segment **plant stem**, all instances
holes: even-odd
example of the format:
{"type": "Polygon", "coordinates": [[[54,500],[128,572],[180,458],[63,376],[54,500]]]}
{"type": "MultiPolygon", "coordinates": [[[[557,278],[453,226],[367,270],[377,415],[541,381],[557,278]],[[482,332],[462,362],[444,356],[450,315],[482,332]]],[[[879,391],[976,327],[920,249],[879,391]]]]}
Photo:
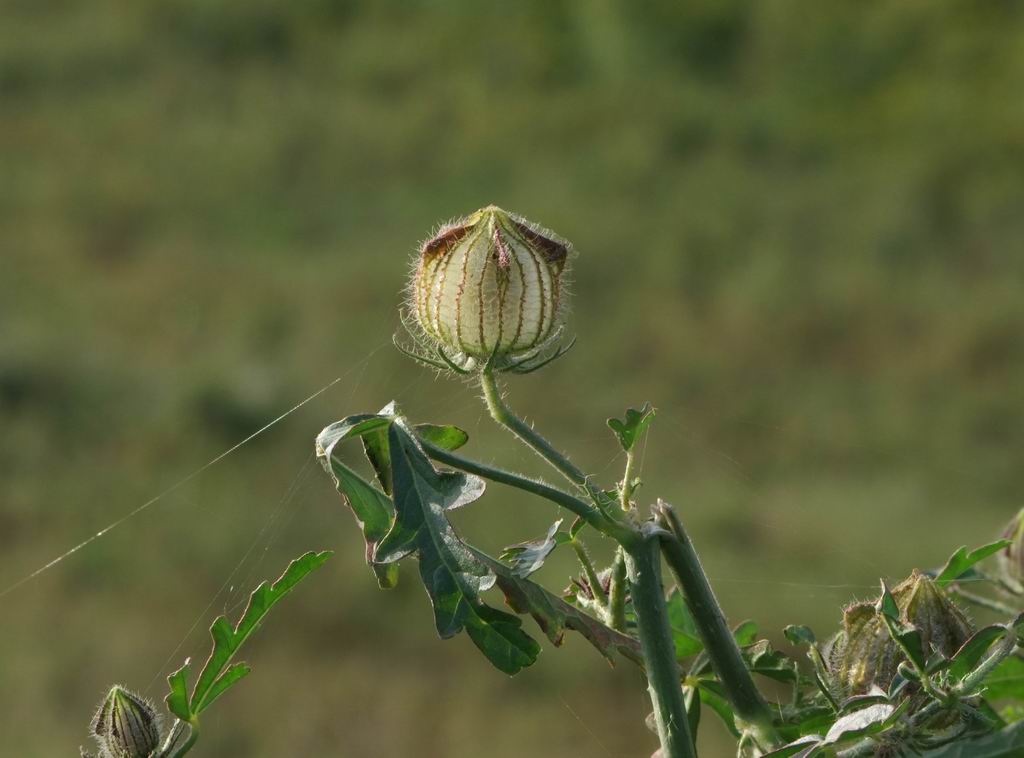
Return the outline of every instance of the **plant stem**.
{"type": "Polygon", "coordinates": [[[661,546],[669,566],[675,575],[697,626],[709,657],[736,715],[764,750],[780,743],[773,725],[772,714],[755,685],[742,657],[693,546],[680,521],[670,506],[659,500],[655,509],[659,524],[669,533],[662,535],[661,546]]]}
{"type": "Polygon", "coordinates": [[[627,551],[626,562],[634,608],[637,616],[639,636],[643,653],[649,693],[653,708],[663,758],[697,758],[684,706],[679,667],[675,655],[675,648],[668,619],[661,575],[660,556],[657,537],[652,536],[642,540],[627,551]]]}
{"type": "Polygon", "coordinates": [[[624,632],[626,627],[625,618],[625,603],[627,575],[624,552],[621,547],[616,550],[615,558],[612,566],[607,613],[607,624],[613,629],[620,632],[624,632]]]}
{"type": "Polygon", "coordinates": [[[513,413],[505,403],[493,372],[485,369],[479,375],[485,401],[491,415],[497,423],[505,427],[536,452],[569,480],[586,492],[599,507],[603,507],[608,500],[604,493],[590,481],[589,477],[528,424],[513,413]]]}
{"type": "Polygon", "coordinates": [[[992,599],[961,589],[959,586],[953,585],[948,591],[966,602],[995,611],[999,613],[1015,616],[1019,611],[999,601],[992,599]]]}
{"type": "Polygon", "coordinates": [[[631,498],[633,490],[632,483],[635,477],[635,455],[632,449],[627,452],[625,471],[623,481],[620,490],[620,504],[623,511],[628,512],[632,509],[631,498]]]}
{"type": "Polygon", "coordinates": [[[972,695],[975,689],[979,687],[988,675],[993,670],[1005,659],[1015,651],[1017,644],[1017,637],[1016,630],[1011,626],[1006,626],[1006,635],[994,651],[957,685],[956,690],[959,695],[972,695]]]}
{"type": "Polygon", "coordinates": [[[471,460],[444,448],[437,446],[422,438],[417,438],[420,444],[429,457],[439,462],[493,481],[523,490],[549,500],[577,515],[588,523],[603,531],[608,521],[598,510],[580,498],[544,483],[513,472],[471,460]]]}
{"type": "MultiPolygon", "coordinates": [[[[189,722],[190,731],[188,740],[179,747],[175,748],[173,753],[168,753],[168,758],[181,758],[187,754],[196,743],[199,737],[198,721],[189,722]]],[[[179,721],[169,735],[165,743],[165,751],[171,750],[178,737],[174,732],[184,728],[184,722],[179,721]]]]}
{"type": "Polygon", "coordinates": [[[577,557],[589,585],[594,598],[601,610],[603,615],[608,605],[608,598],[601,583],[600,579],[589,556],[586,551],[585,547],[579,539],[573,538],[570,543],[577,557]]]}

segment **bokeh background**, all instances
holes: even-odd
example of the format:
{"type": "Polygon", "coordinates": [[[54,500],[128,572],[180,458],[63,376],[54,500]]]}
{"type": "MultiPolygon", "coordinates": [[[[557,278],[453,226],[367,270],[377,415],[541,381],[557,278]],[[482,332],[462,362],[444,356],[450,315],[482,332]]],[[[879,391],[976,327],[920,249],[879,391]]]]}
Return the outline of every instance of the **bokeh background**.
{"type": "MultiPolygon", "coordinates": [[[[6,0],[0,9],[0,582],[6,588],[99,529],[153,498],[337,377],[334,387],[108,534],[0,600],[0,753],[25,758],[76,755],[94,706],[113,681],[162,699],[163,677],[186,656],[205,656],[208,623],[305,549],[332,548],[338,555],[270,618],[246,654],[255,674],[210,712],[196,756],[643,757],[653,749],[641,679],[626,663],[613,670],[576,638],[512,680],[489,668],[467,639],[437,640],[424,594],[412,574],[390,595],[376,590],[355,525],[312,456],[313,436],[330,421],[398,399],[413,418],[463,424],[475,456],[536,474],[540,466],[486,420],[471,388],[416,367],[390,347],[413,248],[438,222],[493,202],[524,214],[576,242],[574,352],[539,375],[512,380],[510,402],[609,484],[623,465],[603,419],[650,399],[660,411],[645,445],[643,497],[663,496],[681,508],[732,621],[753,617],[776,642],[784,624],[798,621],[830,634],[846,601],[870,595],[876,580],[939,564],[953,548],[993,537],[1024,499],[1024,7],[1014,2],[565,1],[470,2],[6,0]]],[[[540,534],[554,517],[548,506],[497,488],[457,520],[461,531],[489,549],[540,534]]],[[[728,755],[722,731],[708,715],[701,736],[708,756],[728,755]]],[[[541,577],[560,590],[572,563],[556,557],[541,577]]]]}

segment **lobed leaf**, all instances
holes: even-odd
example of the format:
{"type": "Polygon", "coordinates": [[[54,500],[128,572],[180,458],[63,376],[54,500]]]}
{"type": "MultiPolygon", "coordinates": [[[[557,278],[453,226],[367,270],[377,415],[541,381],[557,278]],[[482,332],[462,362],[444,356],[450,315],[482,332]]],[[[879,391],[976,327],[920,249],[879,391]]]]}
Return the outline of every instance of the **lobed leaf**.
{"type": "Polygon", "coordinates": [[[941,587],[945,587],[966,573],[971,567],[1002,549],[1012,544],[1010,540],[1003,539],[983,546],[969,552],[965,545],[958,548],[937,575],[934,581],[941,587]]]}
{"type": "Polygon", "coordinates": [[[624,420],[613,418],[607,419],[607,425],[616,435],[623,450],[627,452],[631,451],[640,436],[657,414],[649,402],[644,404],[640,410],[631,408],[627,409],[624,420]]]}

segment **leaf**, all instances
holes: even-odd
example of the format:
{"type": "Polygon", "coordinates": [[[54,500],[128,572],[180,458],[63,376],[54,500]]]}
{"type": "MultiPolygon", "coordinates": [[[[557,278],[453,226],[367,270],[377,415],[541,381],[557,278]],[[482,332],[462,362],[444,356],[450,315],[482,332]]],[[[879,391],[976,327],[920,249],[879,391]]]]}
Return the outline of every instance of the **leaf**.
{"type": "Polygon", "coordinates": [[[1000,550],[1012,544],[1011,540],[999,540],[968,552],[966,546],[961,546],[948,560],[943,568],[938,574],[935,581],[940,587],[944,587],[953,582],[973,566],[982,560],[994,554],[1000,550]]]}
{"type": "Polygon", "coordinates": [[[402,420],[396,419],[390,425],[388,434],[394,489],[395,520],[387,534],[376,546],[374,560],[381,563],[393,562],[414,553],[418,559],[421,579],[433,606],[436,628],[441,638],[449,638],[465,630],[481,652],[500,670],[511,675],[534,663],[540,650],[538,643],[521,630],[521,619],[485,605],[479,595],[495,583],[495,574],[457,535],[447,518],[446,511],[476,499],[483,492],[475,477],[455,472],[441,472],[435,469],[402,420]]]}
{"type": "Polygon", "coordinates": [[[882,591],[875,608],[876,612],[892,620],[898,621],[900,617],[900,612],[897,604],[886,583],[883,580],[881,584],[882,591]]]}
{"type": "MultiPolygon", "coordinates": [[[[210,629],[214,642],[214,648],[202,670],[189,702],[189,709],[192,716],[197,716],[219,695],[249,672],[240,673],[238,667],[227,668],[240,648],[256,629],[271,608],[293,589],[299,582],[324,563],[330,557],[331,551],[319,552],[309,552],[292,561],[282,576],[271,585],[267,582],[262,582],[251,595],[247,606],[237,624],[232,628],[224,615],[216,619],[210,629]]],[[[172,682],[172,695],[175,695],[174,686],[172,682]]]]}
{"type": "Polygon", "coordinates": [[[183,666],[169,676],[168,681],[170,692],[164,699],[171,713],[184,722],[190,722],[193,714],[189,706],[188,685],[188,679],[191,672],[190,662],[187,658],[183,666]]]}
{"type": "Polygon", "coordinates": [[[636,664],[642,664],[643,658],[639,641],[614,630],[553,594],[530,580],[515,575],[510,568],[479,551],[469,547],[477,558],[494,572],[497,587],[502,591],[509,607],[517,613],[530,615],[553,644],[559,647],[562,643],[565,630],[575,631],[589,641],[609,662],[614,662],[615,652],[636,664]]]}
{"type": "Polygon", "coordinates": [[[1016,758],[1024,753],[1024,720],[981,738],[967,741],[958,741],[924,753],[922,758],[1016,758]]]}
{"type": "Polygon", "coordinates": [[[923,639],[920,630],[914,626],[904,624],[897,620],[893,620],[887,613],[883,612],[882,619],[885,624],[890,636],[900,647],[917,670],[922,671],[926,670],[928,662],[923,639]]]}
{"type": "Polygon", "coordinates": [[[958,682],[968,675],[977,665],[988,650],[1008,633],[1009,629],[1003,625],[990,625],[978,631],[967,640],[954,655],[948,669],[948,676],[954,681],[958,682]]]}
{"type": "Polygon", "coordinates": [[[757,624],[751,620],[747,620],[742,622],[733,629],[733,635],[736,642],[739,647],[745,647],[753,644],[756,640],[759,630],[757,624]]]}
{"type": "Polygon", "coordinates": [[[797,663],[782,651],[773,650],[769,640],[765,639],[743,649],[741,653],[751,671],[783,683],[796,683],[799,679],[797,663]]]}
{"type": "Polygon", "coordinates": [[[343,440],[357,438],[361,439],[365,455],[374,469],[378,482],[385,493],[391,494],[391,481],[390,458],[387,439],[387,429],[393,419],[398,413],[397,404],[393,401],[375,414],[356,414],[347,417],[326,427],[317,437],[315,448],[318,456],[327,468],[327,461],[331,459],[334,447],[343,440]]]}
{"type": "Polygon", "coordinates": [[[391,525],[393,505],[391,499],[367,482],[359,475],[331,455],[325,462],[343,499],[353,513],[363,533],[365,544],[365,558],[377,577],[379,586],[383,589],[393,588],[397,584],[399,572],[398,563],[385,564],[375,562],[373,557],[377,543],[385,536],[391,525]]]}
{"type": "Polygon", "coordinates": [[[985,680],[986,690],[984,694],[986,699],[991,700],[1015,699],[1024,700],[1024,660],[1015,654],[1003,660],[989,675],[985,680]]]}
{"type": "Polygon", "coordinates": [[[701,702],[711,708],[719,717],[727,729],[734,738],[739,739],[741,735],[736,723],[732,708],[720,684],[716,681],[703,679],[698,682],[700,693],[701,702]]]}
{"type": "Polygon", "coordinates": [[[677,587],[670,595],[667,604],[667,611],[674,641],[677,660],[701,653],[704,646],[693,618],[682,594],[677,587]]]}
{"type": "Polygon", "coordinates": [[[413,429],[417,437],[445,450],[454,451],[466,444],[468,440],[468,434],[460,428],[450,425],[425,424],[417,424],[413,429]]]}
{"type": "Polygon", "coordinates": [[[787,625],[783,631],[784,635],[791,644],[797,646],[812,645],[816,643],[816,636],[809,627],[800,625],[787,625]]]}
{"type": "Polygon", "coordinates": [[[812,751],[821,744],[822,737],[819,735],[807,735],[796,740],[784,746],[763,755],[763,758],[793,758],[811,755],[812,751]]]}
{"type": "Polygon", "coordinates": [[[639,411],[632,408],[627,409],[624,420],[609,418],[606,423],[616,435],[623,450],[627,452],[631,451],[637,440],[657,414],[649,402],[644,404],[639,411]]]}
{"type": "Polygon", "coordinates": [[[880,703],[866,707],[837,719],[825,736],[822,745],[832,745],[856,739],[879,732],[896,709],[893,705],[886,703],[880,703]]]}
{"type": "Polygon", "coordinates": [[[501,555],[502,559],[511,562],[513,571],[518,576],[525,578],[539,569],[543,564],[547,557],[558,545],[568,542],[571,538],[566,534],[557,532],[563,520],[558,520],[549,529],[544,538],[524,542],[506,547],[501,555]]]}

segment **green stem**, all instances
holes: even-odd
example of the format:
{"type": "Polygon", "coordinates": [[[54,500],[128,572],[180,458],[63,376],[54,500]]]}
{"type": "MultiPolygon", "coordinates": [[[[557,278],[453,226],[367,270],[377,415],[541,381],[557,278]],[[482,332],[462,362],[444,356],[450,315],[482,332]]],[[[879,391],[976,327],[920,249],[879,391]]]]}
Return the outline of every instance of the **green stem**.
{"type": "Polygon", "coordinates": [[[697,758],[684,706],[679,667],[675,655],[675,648],[667,613],[661,574],[661,564],[657,537],[649,537],[628,549],[626,559],[632,600],[637,617],[639,637],[644,658],[649,693],[654,713],[663,758],[697,758]]]}
{"type": "Polygon", "coordinates": [[[631,498],[633,490],[632,483],[635,477],[635,455],[633,450],[627,451],[626,464],[623,482],[620,488],[620,504],[623,511],[628,512],[632,509],[631,498]]]}
{"type": "Polygon", "coordinates": [[[964,590],[956,585],[949,587],[949,592],[967,602],[1005,615],[1015,616],[1019,611],[1001,602],[964,590]]]}
{"type": "Polygon", "coordinates": [[[698,629],[708,655],[737,717],[764,750],[779,744],[771,712],[755,685],[742,657],[693,546],[681,523],[671,507],[659,500],[656,510],[659,523],[668,533],[662,535],[661,546],[668,564],[676,577],[698,629]]]}
{"type": "Polygon", "coordinates": [[[960,695],[972,695],[990,673],[1005,659],[1015,652],[1017,644],[1017,635],[1015,629],[1009,625],[1006,629],[1006,635],[993,652],[956,686],[956,692],[960,695]]]}
{"type": "Polygon", "coordinates": [[[478,476],[532,493],[553,502],[575,514],[596,528],[603,530],[608,520],[594,507],[577,497],[540,481],[534,480],[523,475],[471,460],[419,437],[420,444],[429,457],[439,462],[478,476]]]}
{"type": "Polygon", "coordinates": [[[612,567],[607,614],[607,624],[613,629],[620,632],[624,632],[626,627],[625,614],[625,604],[627,576],[624,552],[621,547],[616,550],[616,554],[612,567]]]}
{"type": "Polygon", "coordinates": [[[574,464],[528,424],[513,413],[504,401],[493,372],[485,369],[479,374],[486,404],[492,417],[496,422],[505,427],[536,452],[569,480],[586,492],[595,503],[601,507],[608,501],[606,495],[591,482],[589,478],[574,464]]]}
{"type": "Polygon", "coordinates": [[[585,547],[579,540],[574,538],[570,543],[576,555],[591,588],[592,593],[602,611],[602,616],[608,605],[608,598],[604,590],[599,577],[589,556],[586,551],[585,547]]]}
{"type": "MultiPolygon", "coordinates": [[[[169,754],[168,758],[181,758],[187,754],[198,741],[199,735],[198,721],[189,723],[190,731],[188,740],[182,745],[174,750],[174,752],[169,754]]],[[[172,730],[165,744],[168,746],[164,750],[169,750],[177,738],[172,730]]],[[[175,726],[176,730],[180,724],[183,730],[184,722],[179,722],[175,726]]]]}

